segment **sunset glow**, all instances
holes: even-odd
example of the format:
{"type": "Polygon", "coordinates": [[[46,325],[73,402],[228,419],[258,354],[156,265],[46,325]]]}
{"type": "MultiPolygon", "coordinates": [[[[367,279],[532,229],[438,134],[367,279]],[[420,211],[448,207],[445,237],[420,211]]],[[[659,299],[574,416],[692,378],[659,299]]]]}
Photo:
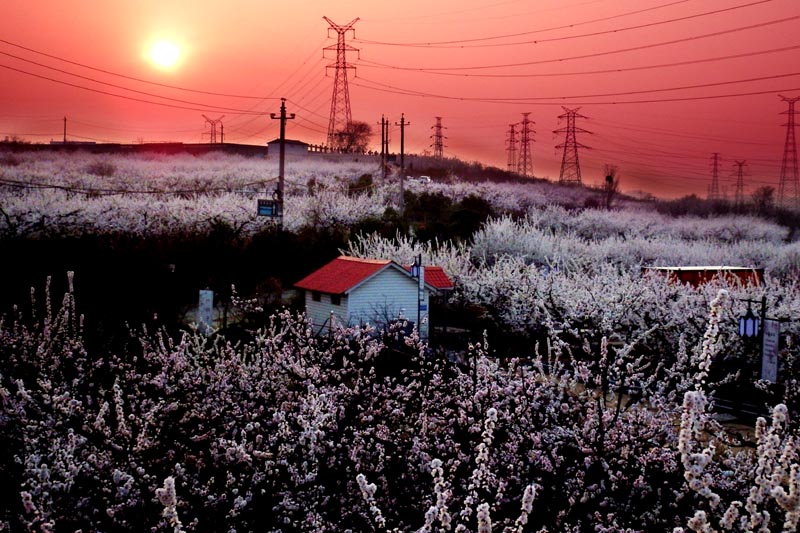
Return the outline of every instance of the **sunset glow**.
{"type": "Polygon", "coordinates": [[[318,0],[282,4],[238,2],[231,6],[209,1],[164,4],[155,0],[77,4],[71,2],[10,0],[5,5],[0,64],[5,82],[0,89],[0,136],[19,135],[36,143],[60,137],[65,114],[70,133],[85,140],[123,142],[134,140],[192,142],[208,141],[208,127],[202,115],[224,116],[225,142],[262,145],[277,136],[278,124],[268,118],[286,97],[288,112],[298,114],[287,126],[287,136],[313,144],[326,143],[335,75],[337,36],[323,17],[342,25],[358,19],[346,36],[351,118],[373,125],[372,150],[378,150],[380,115],[390,118],[390,151],[398,152],[401,113],[411,124],[404,136],[408,153],[431,153],[434,119],[441,116],[446,138],[444,155],[507,169],[509,128],[528,113],[533,125],[531,164],[533,175],[558,181],[565,139],[564,108],[580,108],[579,135],[581,168],[585,184],[601,185],[606,163],[619,167],[623,191],[644,190],[668,197],[708,193],[713,153],[719,153],[720,194],[735,189],[735,161],[743,161],[748,194],[760,186],[778,186],[786,132],[786,98],[800,97],[800,33],[800,4],[795,0],[544,0],[540,2],[480,0],[407,1],[400,9],[390,3],[358,0],[336,5],[318,0]],[[170,74],[169,87],[163,86],[165,72],[170,74]],[[63,20],[75,21],[65,30],[63,20]]]}
{"type": "Polygon", "coordinates": [[[154,65],[160,68],[167,69],[175,67],[181,56],[181,52],[178,46],[171,42],[162,40],[155,43],[150,49],[149,54],[149,58],[154,65]]]}

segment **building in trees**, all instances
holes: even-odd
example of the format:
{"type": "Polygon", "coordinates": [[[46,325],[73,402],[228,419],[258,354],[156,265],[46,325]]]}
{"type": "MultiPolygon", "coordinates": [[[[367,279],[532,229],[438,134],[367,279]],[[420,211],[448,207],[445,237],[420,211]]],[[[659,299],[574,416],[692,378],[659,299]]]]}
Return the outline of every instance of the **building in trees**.
{"type": "Polygon", "coordinates": [[[340,256],[296,283],[295,287],[305,291],[305,309],[317,333],[329,331],[331,327],[368,324],[380,328],[402,317],[419,328],[421,338],[427,338],[429,329],[429,296],[453,289],[453,284],[441,267],[431,266],[424,267],[424,283],[421,291],[418,277],[414,277],[410,266],[404,266],[390,260],[378,259],[364,259],[346,256],[340,256]]]}
{"type": "MultiPolygon", "coordinates": [[[[285,155],[290,156],[305,156],[309,151],[309,144],[298,140],[285,139],[285,155]]],[[[280,139],[277,138],[268,142],[267,145],[268,155],[276,157],[279,155],[280,149],[280,139]]]]}

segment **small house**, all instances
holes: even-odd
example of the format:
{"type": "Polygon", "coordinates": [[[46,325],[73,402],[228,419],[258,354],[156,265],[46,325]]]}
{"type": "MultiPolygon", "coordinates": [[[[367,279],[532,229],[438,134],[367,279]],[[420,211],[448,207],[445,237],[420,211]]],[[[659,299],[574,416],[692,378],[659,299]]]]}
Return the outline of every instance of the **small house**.
{"type": "MultiPolygon", "coordinates": [[[[285,156],[304,156],[308,154],[310,145],[304,142],[298,140],[284,139],[284,150],[285,156]]],[[[267,156],[276,157],[280,154],[280,139],[275,139],[267,143],[267,156]]]]}
{"type": "Polygon", "coordinates": [[[656,272],[667,276],[670,280],[688,284],[695,287],[708,283],[714,280],[725,280],[730,283],[740,283],[746,285],[762,285],[764,280],[764,268],[759,268],[728,266],[650,266],[641,268],[643,273],[656,272]]]}
{"type": "Polygon", "coordinates": [[[402,265],[390,260],[377,260],[340,256],[296,283],[295,287],[305,292],[305,307],[307,315],[312,322],[316,333],[330,330],[333,321],[333,327],[363,325],[367,324],[380,328],[400,319],[405,319],[417,326],[422,339],[427,339],[429,330],[429,304],[431,295],[452,290],[453,284],[441,267],[431,266],[423,267],[423,282],[417,277],[413,276],[411,267],[402,265]]]}

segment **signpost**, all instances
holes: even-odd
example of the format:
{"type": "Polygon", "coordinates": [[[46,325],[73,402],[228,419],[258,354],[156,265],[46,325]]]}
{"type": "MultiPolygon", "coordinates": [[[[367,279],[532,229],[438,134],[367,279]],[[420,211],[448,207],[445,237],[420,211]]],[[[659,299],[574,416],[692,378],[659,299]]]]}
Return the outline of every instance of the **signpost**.
{"type": "Polygon", "coordinates": [[[200,290],[197,316],[198,327],[201,333],[205,334],[206,336],[210,335],[213,330],[213,306],[214,292],[211,290],[200,290]]]}
{"type": "Polygon", "coordinates": [[[762,362],[761,379],[767,381],[774,383],[777,381],[778,369],[779,338],[780,336],[780,322],[772,319],[765,319],[763,323],[762,358],[762,362]]]}
{"type": "Polygon", "coordinates": [[[281,203],[277,200],[273,200],[259,199],[257,202],[257,216],[282,217],[282,207],[281,203]]]}

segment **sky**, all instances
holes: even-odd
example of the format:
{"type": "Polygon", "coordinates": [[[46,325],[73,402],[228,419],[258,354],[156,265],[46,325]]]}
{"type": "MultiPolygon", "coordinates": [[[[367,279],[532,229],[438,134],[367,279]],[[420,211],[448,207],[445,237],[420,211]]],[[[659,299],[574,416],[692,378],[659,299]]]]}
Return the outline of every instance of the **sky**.
{"type": "Polygon", "coordinates": [[[221,122],[226,142],[262,144],[278,136],[278,121],[270,119],[286,97],[288,112],[297,116],[287,124],[287,137],[315,144],[325,143],[330,115],[336,59],[337,36],[323,16],[342,26],[358,19],[347,34],[348,82],[352,118],[374,125],[373,148],[379,149],[381,115],[391,120],[390,149],[398,153],[401,113],[410,124],[405,131],[405,146],[408,153],[432,152],[434,117],[442,118],[445,155],[506,169],[508,128],[528,113],[533,123],[531,150],[533,175],[558,180],[567,126],[564,107],[579,110],[577,142],[583,184],[601,184],[606,164],[617,166],[622,191],[647,191],[662,197],[706,196],[712,173],[712,154],[719,153],[720,191],[734,197],[737,161],[742,161],[746,196],[763,185],[778,188],[785,143],[788,104],[779,97],[800,98],[800,1],[791,0],[454,0],[387,2],[356,0],[237,1],[97,0],[5,0],[0,10],[0,138],[15,135],[37,143],[61,139],[66,116],[68,139],[119,142],[209,142],[210,127],[203,115],[221,122]],[[180,50],[176,64],[158,66],[148,51],[161,40],[180,50]]]}

